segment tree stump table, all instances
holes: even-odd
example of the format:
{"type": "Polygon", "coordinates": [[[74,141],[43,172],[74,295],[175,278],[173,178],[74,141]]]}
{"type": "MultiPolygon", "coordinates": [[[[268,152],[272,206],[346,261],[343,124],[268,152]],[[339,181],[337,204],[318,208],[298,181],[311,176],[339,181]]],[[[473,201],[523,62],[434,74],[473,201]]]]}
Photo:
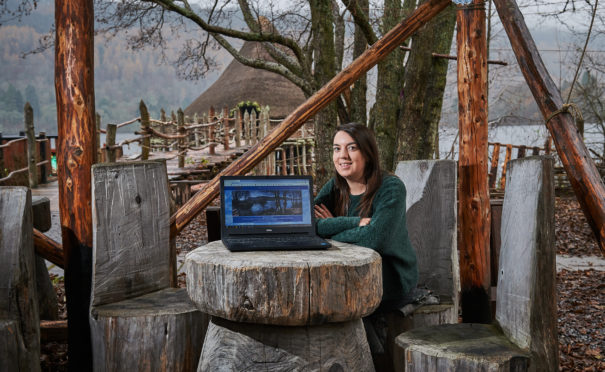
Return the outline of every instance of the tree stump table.
{"type": "Polygon", "coordinates": [[[359,371],[373,371],[374,369],[361,318],[373,312],[380,302],[382,293],[381,257],[373,250],[339,242],[332,241],[332,248],[324,251],[283,251],[229,252],[220,241],[216,241],[190,252],[186,258],[187,290],[192,300],[202,312],[212,314],[197,371],[280,371],[284,370],[359,371]]]}

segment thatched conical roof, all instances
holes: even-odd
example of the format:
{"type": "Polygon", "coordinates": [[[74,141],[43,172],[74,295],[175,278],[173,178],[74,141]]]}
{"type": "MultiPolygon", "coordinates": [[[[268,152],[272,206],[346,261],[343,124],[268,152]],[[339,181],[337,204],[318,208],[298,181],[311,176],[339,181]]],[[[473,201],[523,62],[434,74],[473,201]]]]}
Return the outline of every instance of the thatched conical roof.
{"type": "MultiPolygon", "coordinates": [[[[285,78],[277,74],[264,70],[251,68],[240,63],[234,59],[223,72],[216,82],[212,85],[185,109],[185,114],[191,116],[195,113],[201,115],[208,112],[212,105],[218,113],[225,106],[233,108],[242,101],[249,101],[256,102],[262,106],[268,105],[270,109],[270,117],[275,118],[284,118],[305,100],[302,90],[285,78]]],[[[246,41],[239,52],[249,58],[261,58],[267,60],[272,60],[260,43],[246,41]]]]}

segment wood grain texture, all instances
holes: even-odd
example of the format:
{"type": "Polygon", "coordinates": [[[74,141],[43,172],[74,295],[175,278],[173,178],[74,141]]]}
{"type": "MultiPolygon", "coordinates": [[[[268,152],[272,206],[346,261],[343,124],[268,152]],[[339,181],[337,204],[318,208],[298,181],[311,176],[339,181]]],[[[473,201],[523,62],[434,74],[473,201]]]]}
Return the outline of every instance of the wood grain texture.
{"type": "Polygon", "coordinates": [[[219,194],[219,184],[220,176],[243,174],[249,171],[318,112],[329,104],[362,75],[383,59],[394,49],[398,47],[410,36],[451,3],[446,0],[431,0],[422,4],[407,18],[403,20],[383,37],[370,47],[360,56],[302,104],[298,107],[264,138],[253,146],[242,156],[226,168],[185,204],[179,210],[171,219],[171,236],[181,230],[219,194]]]}
{"type": "Polygon", "coordinates": [[[472,324],[450,324],[433,327],[420,328],[404,333],[396,338],[397,351],[394,358],[395,370],[400,371],[418,372],[433,371],[439,372],[452,371],[495,371],[502,372],[535,370],[530,368],[529,354],[511,343],[494,325],[472,324]]]}
{"type": "Polygon", "coordinates": [[[451,322],[457,322],[458,295],[460,290],[457,248],[457,215],[456,192],[457,181],[456,176],[456,162],[452,160],[421,160],[400,162],[397,167],[395,173],[404,183],[406,187],[406,220],[409,236],[416,253],[418,260],[419,279],[418,286],[430,289],[444,300],[454,303],[456,316],[451,322]]]}
{"type": "Polygon", "coordinates": [[[32,236],[32,221],[31,198],[30,190],[24,187],[0,187],[0,321],[0,370],[10,371],[14,370],[31,371],[40,371],[39,358],[40,354],[38,305],[36,292],[35,269],[35,259],[32,236]]]}
{"type": "MultiPolygon", "coordinates": [[[[605,253],[605,185],[579,133],[572,117],[569,113],[562,113],[553,117],[546,124],[553,139],[558,153],[577,198],[600,246],[602,253],[605,253]]],[[[500,18],[509,38],[520,68],[542,114],[545,119],[561,108],[564,102],[556,85],[547,71],[521,13],[514,0],[495,0],[495,4],[500,18]]]]}
{"type": "Polygon", "coordinates": [[[510,161],[507,173],[507,185],[502,210],[501,241],[497,299],[496,319],[507,336],[520,347],[531,350],[535,362],[539,370],[555,371],[558,367],[558,350],[556,316],[556,273],[554,237],[554,194],[553,169],[554,160],[550,157],[533,156],[510,161]]]}
{"type": "Polygon", "coordinates": [[[94,348],[93,363],[94,371],[194,371],[197,367],[208,322],[208,316],[198,311],[187,295],[184,289],[167,288],[147,295],[111,304],[92,308],[90,321],[94,348]]]}
{"type": "Polygon", "coordinates": [[[94,11],[93,0],[57,0],[55,4],[55,43],[54,74],[57,115],[58,135],[61,140],[57,142],[57,166],[59,189],[59,204],[64,256],[65,282],[68,318],[70,325],[68,356],[70,370],[90,370],[92,366],[92,347],[90,343],[90,331],[88,327],[88,312],[90,303],[92,242],[93,238],[91,202],[91,166],[95,162],[96,148],[94,77],[94,11]]]}
{"type": "Polygon", "coordinates": [[[35,253],[39,256],[47,260],[61,268],[64,268],[64,252],[62,246],[58,243],[41,232],[34,228],[33,234],[35,253]]]}
{"type": "Polygon", "coordinates": [[[165,164],[145,160],[144,162],[101,164],[93,166],[93,217],[94,243],[92,306],[116,302],[165,288],[170,285],[169,268],[169,194],[166,178],[165,164]]]}
{"type": "Polygon", "coordinates": [[[229,252],[219,240],[192,251],[186,256],[185,267],[189,295],[201,311],[233,321],[281,325],[303,325],[345,321],[360,318],[371,313],[379,304],[382,294],[381,260],[379,255],[373,250],[333,241],[332,249],[314,251],[229,252]]]}
{"type": "Polygon", "coordinates": [[[237,323],[213,317],[209,325],[199,365],[198,371],[367,371],[375,371],[361,320],[304,327],[292,327],[237,323]]]}

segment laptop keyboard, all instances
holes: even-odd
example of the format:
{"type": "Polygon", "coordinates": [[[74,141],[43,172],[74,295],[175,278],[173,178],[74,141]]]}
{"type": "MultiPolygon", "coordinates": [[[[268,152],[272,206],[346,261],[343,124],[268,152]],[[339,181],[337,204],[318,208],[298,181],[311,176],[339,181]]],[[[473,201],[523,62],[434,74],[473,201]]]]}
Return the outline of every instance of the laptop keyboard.
{"type": "Polygon", "coordinates": [[[245,238],[236,238],[230,237],[227,239],[228,245],[231,249],[247,249],[251,250],[260,249],[287,249],[298,248],[303,249],[309,246],[328,247],[330,246],[324,240],[315,236],[275,236],[269,237],[265,236],[261,237],[255,237],[249,236],[245,238]]]}

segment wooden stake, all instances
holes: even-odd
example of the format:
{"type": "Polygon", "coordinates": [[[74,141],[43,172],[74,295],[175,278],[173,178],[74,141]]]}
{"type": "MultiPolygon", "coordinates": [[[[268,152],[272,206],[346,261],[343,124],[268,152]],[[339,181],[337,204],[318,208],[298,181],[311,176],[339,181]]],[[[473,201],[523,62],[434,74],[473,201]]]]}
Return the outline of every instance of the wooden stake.
{"type": "Polygon", "coordinates": [[[141,145],[142,149],[141,156],[141,160],[148,160],[150,151],[151,141],[151,137],[147,135],[149,134],[150,122],[150,118],[149,113],[145,104],[142,99],[140,102],[140,107],[141,125],[140,123],[141,131],[145,137],[142,141],[141,145]]]}
{"type": "Polygon", "coordinates": [[[27,138],[27,154],[29,174],[29,184],[30,188],[36,188],[38,184],[37,159],[37,150],[34,124],[33,109],[29,103],[30,102],[26,102],[24,109],[25,130],[27,138]]]}
{"type": "Polygon", "coordinates": [[[116,124],[107,124],[106,131],[105,155],[107,163],[111,163],[116,162],[116,150],[115,145],[117,126],[116,124]]]}
{"type": "Polygon", "coordinates": [[[229,129],[230,125],[229,124],[229,110],[227,106],[224,106],[222,114],[223,131],[224,133],[223,142],[224,150],[229,150],[229,141],[230,143],[229,129]]]}
{"type": "Polygon", "coordinates": [[[508,36],[522,72],[544,118],[548,119],[546,125],[553,139],[558,153],[577,198],[590,225],[603,254],[605,254],[605,185],[577,129],[572,116],[568,113],[554,114],[564,106],[560,93],[546,69],[517,5],[514,0],[493,0],[508,36]]]}
{"type": "Polygon", "coordinates": [[[183,228],[218,195],[220,176],[225,175],[245,174],[316,114],[320,110],[330,103],[361,76],[379,62],[437,14],[450,4],[450,0],[429,0],[421,5],[408,17],[370,47],[347,67],[298,107],[260,142],[251,148],[242,156],[226,168],[198,192],[171,217],[171,234],[175,234],[183,228]]]}
{"type": "Polygon", "coordinates": [[[488,131],[487,120],[488,116],[487,93],[487,49],[485,15],[481,0],[474,0],[470,6],[458,6],[457,17],[458,83],[460,145],[459,158],[459,206],[461,298],[462,317],[464,322],[487,323],[491,322],[491,315],[488,291],[490,287],[490,206],[487,171],[488,157],[488,131]]]}
{"type": "Polygon", "coordinates": [[[69,328],[68,355],[69,370],[78,371],[92,371],[92,358],[89,322],[92,256],[91,167],[94,161],[95,144],[94,54],[94,9],[92,0],[56,0],[55,5],[55,88],[59,142],[57,146],[57,162],[59,178],[59,204],[65,267],[65,285],[69,328]]]}
{"type": "Polygon", "coordinates": [[[500,144],[496,143],[493,147],[492,155],[491,164],[488,183],[490,188],[494,188],[496,183],[498,167],[499,159],[500,148],[500,144]]]}
{"type": "MultiPolygon", "coordinates": [[[[185,162],[185,154],[187,147],[186,143],[187,139],[185,138],[178,138],[178,168],[184,168],[185,162]]],[[[182,135],[186,134],[184,119],[184,112],[180,107],[177,113],[177,125],[178,135],[182,135]]]]}

